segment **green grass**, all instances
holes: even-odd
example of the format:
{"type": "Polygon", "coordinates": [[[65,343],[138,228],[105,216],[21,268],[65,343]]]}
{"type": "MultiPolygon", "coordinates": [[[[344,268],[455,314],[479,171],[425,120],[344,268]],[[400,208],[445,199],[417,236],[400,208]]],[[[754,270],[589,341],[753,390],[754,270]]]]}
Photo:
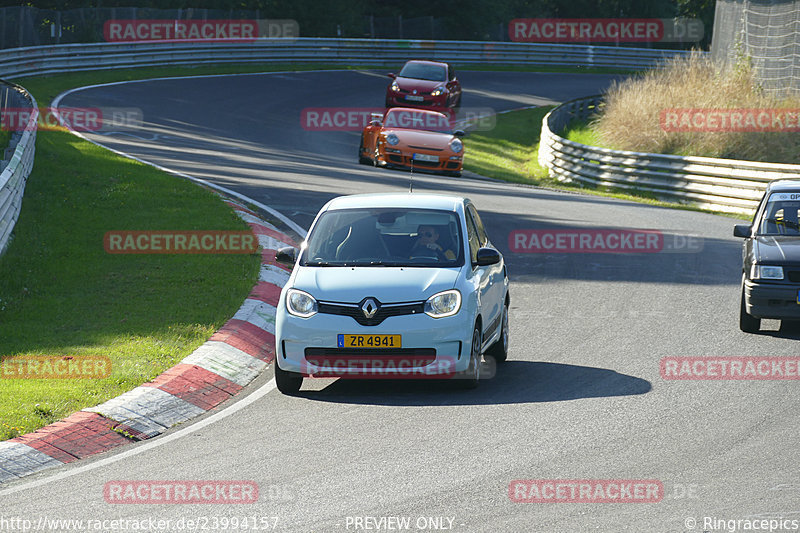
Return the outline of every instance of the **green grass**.
{"type": "Polygon", "coordinates": [[[547,171],[538,165],[538,147],[542,118],[554,107],[546,106],[496,115],[496,126],[488,131],[471,132],[464,138],[465,150],[464,169],[485,176],[513,182],[534,184],[538,185],[547,180],[547,171]]]}
{"type": "MultiPolygon", "coordinates": [[[[488,177],[511,182],[610,197],[667,207],[697,211],[710,211],[687,205],[661,201],[646,191],[633,194],[605,187],[591,188],[579,185],[563,183],[549,177],[547,170],[538,164],[539,143],[543,117],[554,107],[550,106],[510,112],[498,115],[495,128],[485,132],[473,132],[464,138],[465,150],[464,169],[488,177]]],[[[562,136],[573,141],[596,146],[601,146],[595,132],[586,123],[572,122],[562,136]]],[[[739,219],[749,219],[749,216],[714,213],[739,219]]]]}
{"type": "Polygon", "coordinates": [[[587,145],[599,147],[607,147],[603,143],[598,132],[595,131],[587,121],[583,121],[573,120],[567,127],[564,132],[561,133],[561,136],[571,141],[587,145]]]}
{"type": "Polygon", "coordinates": [[[11,135],[11,131],[6,131],[0,130],[0,158],[2,158],[3,151],[7,148],[10,141],[11,135]]]}
{"type": "MultiPolygon", "coordinates": [[[[197,348],[237,310],[258,278],[259,255],[108,255],[103,249],[103,235],[110,230],[247,230],[247,226],[215,194],[190,182],[118,156],[63,131],[39,131],[34,171],[29,177],[13,241],[0,260],[0,358],[18,355],[60,357],[79,355],[109,356],[113,371],[107,379],[56,380],[34,379],[0,379],[0,440],[12,438],[51,423],[85,407],[96,405],[157,376],[197,348]]],[[[60,77],[28,83],[40,103],[66,88],[84,83],[88,76],[60,77]]]]}

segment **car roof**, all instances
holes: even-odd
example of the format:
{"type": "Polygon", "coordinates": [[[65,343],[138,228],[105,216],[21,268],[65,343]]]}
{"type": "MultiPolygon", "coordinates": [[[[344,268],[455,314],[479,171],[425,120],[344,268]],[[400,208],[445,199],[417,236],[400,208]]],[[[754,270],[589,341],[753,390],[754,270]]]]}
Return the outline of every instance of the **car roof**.
{"type": "Polygon", "coordinates": [[[800,191],[800,177],[796,178],[779,179],[772,181],[768,184],[768,189],[770,192],[783,191],[800,191]]]}
{"type": "Polygon", "coordinates": [[[434,209],[459,212],[459,207],[469,200],[465,198],[456,196],[422,193],[370,193],[336,197],[325,205],[327,210],[359,208],[382,208],[386,207],[395,208],[413,208],[434,209]]]}
{"type": "Polygon", "coordinates": [[[448,65],[447,63],[428,60],[410,60],[406,62],[406,64],[413,63],[426,64],[447,67],[448,65]]]}

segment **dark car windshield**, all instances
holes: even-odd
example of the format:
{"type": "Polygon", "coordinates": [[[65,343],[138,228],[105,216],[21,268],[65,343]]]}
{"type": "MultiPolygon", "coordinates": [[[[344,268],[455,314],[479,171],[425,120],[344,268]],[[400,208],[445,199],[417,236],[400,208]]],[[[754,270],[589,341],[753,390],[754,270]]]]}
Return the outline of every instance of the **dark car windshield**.
{"type": "Polygon", "coordinates": [[[398,75],[401,77],[432,81],[446,81],[446,68],[442,66],[420,63],[407,63],[402,69],[398,75]]]}
{"type": "Polygon", "coordinates": [[[453,129],[453,125],[450,118],[441,113],[427,111],[397,108],[392,108],[385,114],[383,125],[386,128],[401,128],[434,132],[445,133],[452,133],[453,129]]]}
{"type": "Polygon", "coordinates": [[[800,227],[798,217],[800,210],[800,195],[797,191],[790,193],[775,193],[770,196],[763,213],[758,230],[758,234],[765,235],[779,235],[800,236],[800,227]],[[799,198],[797,199],[787,199],[789,198],[799,198]]]}
{"type": "Polygon", "coordinates": [[[327,211],[320,216],[308,238],[300,263],[304,266],[366,266],[375,267],[396,266],[419,267],[456,267],[464,264],[461,228],[456,212],[427,209],[399,208],[372,208],[368,209],[346,209],[327,211]]]}

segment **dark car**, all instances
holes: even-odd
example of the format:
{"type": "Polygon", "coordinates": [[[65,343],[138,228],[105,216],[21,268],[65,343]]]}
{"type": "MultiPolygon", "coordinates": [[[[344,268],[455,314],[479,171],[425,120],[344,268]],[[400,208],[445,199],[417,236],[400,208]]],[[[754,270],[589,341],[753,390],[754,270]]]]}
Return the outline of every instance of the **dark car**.
{"type": "Polygon", "coordinates": [[[734,236],[745,238],[743,249],[743,269],[741,291],[740,326],[742,331],[754,333],[760,330],[760,319],[800,320],[800,178],[776,180],[769,184],[755,214],[751,225],[735,225],[734,236]]]}
{"type": "Polygon", "coordinates": [[[386,108],[397,106],[426,108],[442,111],[452,110],[461,105],[461,86],[453,68],[448,63],[429,61],[413,60],[407,62],[398,74],[390,73],[389,77],[394,79],[387,89],[385,103],[386,108]]]}

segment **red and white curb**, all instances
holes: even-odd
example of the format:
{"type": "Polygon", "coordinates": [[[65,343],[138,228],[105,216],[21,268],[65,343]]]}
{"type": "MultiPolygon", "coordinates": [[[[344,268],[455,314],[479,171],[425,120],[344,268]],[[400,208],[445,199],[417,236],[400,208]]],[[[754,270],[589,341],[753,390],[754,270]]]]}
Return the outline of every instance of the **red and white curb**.
{"type": "Polygon", "coordinates": [[[282,287],[288,280],[290,271],[275,262],[275,250],[285,246],[298,246],[293,240],[238,202],[226,198],[227,202],[251,228],[262,248],[262,263],[258,282],[235,315],[205,343],[182,361],[153,380],[100,405],[77,412],[62,420],[28,434],[0,443],[0,483],[16,479],[127,444],[159,435],[172,426],[192,419],[214,408],[240,391],[274,360],[276,306],[282,287]]]}

